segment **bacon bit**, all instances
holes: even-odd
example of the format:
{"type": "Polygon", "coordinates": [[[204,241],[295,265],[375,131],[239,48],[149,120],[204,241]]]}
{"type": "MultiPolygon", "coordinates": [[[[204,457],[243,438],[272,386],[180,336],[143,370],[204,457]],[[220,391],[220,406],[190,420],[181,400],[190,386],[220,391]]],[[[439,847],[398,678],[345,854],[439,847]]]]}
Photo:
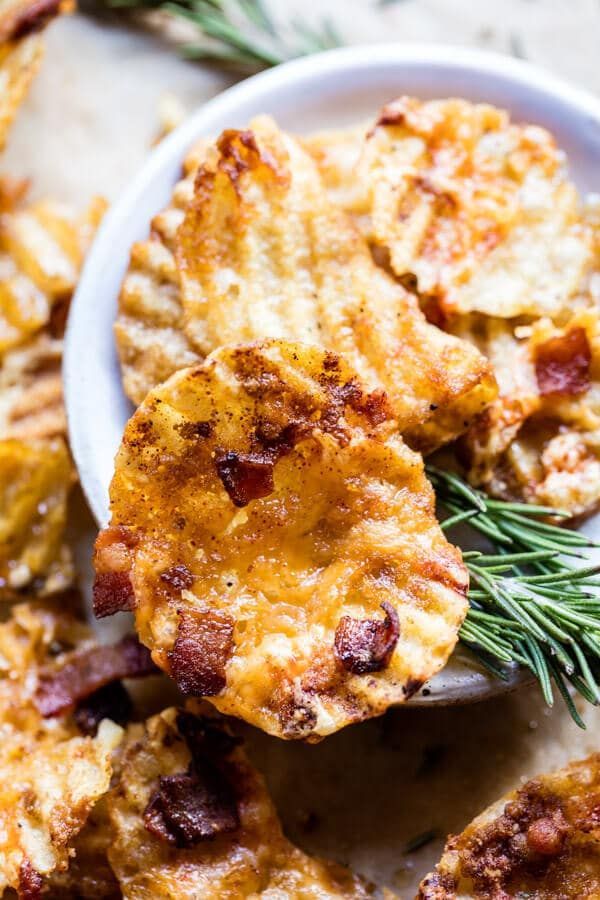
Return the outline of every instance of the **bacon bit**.
{"type": "Polygon", "coordinates": [[[527,844],[529,849],[534,852],[543,856],[557,856],[561,851],[563,846],[565,835],[565,827],[562,827],[554,818],[548,817],[544,817],[533,822],[527,829],[527,844]]]}
{"type": "Polygon", "coordinates": [[[129,635],[113,646],[99,646],[74,655],[61,669],[41,673],[35,697],[35,703],[40,713],[45,717],[56,716],[111,682],[126,678],[135,678],[155,674],[158,670],[152,661],[148,649],[139,643],[136,637],[129,635]]]}
{"type": "Polygon", "coordinates": [[[273,472],[276,459],[272,453],[257,453],[239,454],[231,451],[218,454],[215,458],[215,464],[218,475],[235,506],[244,507],[252,500],[266,496],[274,491],[273,472]]]}
{"type": "Polygon", "coordinates": [[[201,760],[206,757],[221,760],[230,755],[235,748],[241,743],[241,739],[227,731],[223,724],[219,721],[197,716],[185,710],[180,710],[177,715],[176,724],[179,732],[186,742],[195,761],[201,760]]]}
{"type": "Polygon", "coordinates": [[[19,883],[18,894],[19,900],[38,900],[42,897],[43,879],[39,872],[35,870],[28,859],[24,859],[19,868],[19,883]]]}
{"type": "Polygon", "coordinates": [[[212,764],[204,761],[201,771],[195,771],[160,777],[158,790],[154,792],[144,812],[144,824],[147,830],[160,839],[181,848],[189,848],[202,841],[214,839],[217,835],[235,832],[239,827],[239,817],[236,800],[229,784],[220,771],[212,764]]]}
{"type": "Polygon", "coordinates": [[[131,611],[135,609],[135,595],[129,574],[125,572],[105,572],[96,574],[93,587],[93,607],[96,618],[104,618],[119,612],[131,611]]]}
{"type": "Polygon", "coordinates": [[[233,651],[233,635],[234,621],[231,616],[215,611],[205,611],[190,610],[180,612],[180,621],[176,639],[169,655],[170,673],[183,693],[194,696],[212,696],[218,694],[226,685],[226,667],[233,651]]]}
{"type": "Polygon", "coordinates": [[[381,605],[386,614],[384,620],[359,620],[343,615],[336,629],[334,642],[335,652],[340,662],[345,669],[353,674],[363,674],[379,671],[387,667],[400,635],[399,619],[396,610],[385,600],[381,605]]]}
{"type": "Polygon", "coordinates": [[[94,563],[96,574],[93,590],[93,600],[94,612],[97,618],[103,618],[121,611],[132,611],[135,607],[135,595],[131,581],[130,572],[132,564],[131,551],[137,544],[138,539],[136,533],[123,526],[118,525],[109,527],[101,531],[97,538],[95,546],[94,563]]]}
{"type": "Polygon", "coordinates": [[[75,722],[83,734],[89,736],[95,736],[99,725],[102,720],[107,718],[124,727],[130,720],[133,708],[131,698],[121,681],[114,681],[102,687],[87,697],[84,701],[77,705],[74,715],[75,722]]]}
{"type": "Polygon", "coordinates": [[[541,395],[545,396],[554,394],[575,395],[588,390],[590,386],[590,373],[591,351],[585,330],[579,326],[562,335],[552,338],[536,348],[535,368],[538,387],[541,395]]]}
{"type": "Polygon", "coordinates": [[[160,574],[160,579],[170,587],[179,592],[189,589],[193,585],[194,577],[185,565],[181,564],[171,567],[160,574]]]}
{"type": "Polygon", "coordinates": [[[393,103],[384,106],[376,122],[375,127],[384,126],[395,126],[405,124],[406,120],[406,109],[399,105],[393,103]]]}
{"type": "Polygon", "coordinates": [[[29,4],[22,9],[18,9],[15,15],[8,20],[0,30],[0,38],[1,42],[19,40],[31,34],[41,30],[60,12],[61,0],[37,0],[37,2],[29,4]]]}

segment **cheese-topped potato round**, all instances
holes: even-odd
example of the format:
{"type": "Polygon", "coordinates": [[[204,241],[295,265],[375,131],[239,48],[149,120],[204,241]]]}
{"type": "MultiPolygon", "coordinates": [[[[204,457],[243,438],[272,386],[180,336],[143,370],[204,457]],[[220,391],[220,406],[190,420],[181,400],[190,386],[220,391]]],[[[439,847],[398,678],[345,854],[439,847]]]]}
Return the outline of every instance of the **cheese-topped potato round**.
{"type": "Polygon", "coordinates": [[[491,494],[508,499],[524,500],[568,511],[574,516],[588,515],[597,508],[600,500],[600,321],[596,309],[592,305],[574,312],[562,325],[556,325],[547,317],[526,325],[492,317],[465,316],[456,326],[460,334],[473,340],[492,362],[500,390],[499,397],[473,424],[461,439],[460,454],[471,482],[483,486],[491,494]]]}
{"type": "Polygon", "coordinates": [[[187,694],[208,697],[220,709],[282,737],[315,739],[405,700],[447,662],[466,610],[467,575],[458,550],[447,542],[435,518],[433,492],[424,475],[422,458],[403,444],[382,392],[367,393],[351,369],[335,354],[305,345],[271,341],[220,349],[202,365],[181,371],[150,393],[126,427],[111,487],[112,521],[96,542],[95,610],[99,616],[134,607],[138,632],[158,663],[187,694]]]}
{"type": "Polygon", "coordinates": [[[240,744],[221,718],[195,715],[191,710],[168,709],[129,730],[117,783],[108,796],[109,832],[108,858],[125,900],[233,900],[244,897],[266,898],[318,898],[322,900],[363,900],[376,894],[369,885],[340,865],[309,857],[286,839],[262,778],[250,764],[240,744]]]}
{"type": "Polygon", "coordinates": [[[367,217],[369,238],[388,252],[392,270],[425,297],[436,302],[444,312],[479,312],[508,318],[523,314],[552,315],[566,309],[592,259],[591,234],[581,219],[576,189],[566,176],[566,160],[550,133],[538,126],[512,123],[506,112],[486,104],[474,104],[458,98],[423,102],[411,97],[401,97],[382,110],[365,143],[355,179],[364,185],[363,207],[357,210],[367,217]]]}
{"type": "Polygon", "coordinates": [[[423,879],[418,896],[422,900],[515,900],[522,897],[531,900],[591,900],[600,896],[600,755],[596,754],[583,761],[572,763],[562,770],[532,779],[521,788],[498,801],[471,822],[461,834],[449,838],[441,860],[434,871],[423,879]]]}

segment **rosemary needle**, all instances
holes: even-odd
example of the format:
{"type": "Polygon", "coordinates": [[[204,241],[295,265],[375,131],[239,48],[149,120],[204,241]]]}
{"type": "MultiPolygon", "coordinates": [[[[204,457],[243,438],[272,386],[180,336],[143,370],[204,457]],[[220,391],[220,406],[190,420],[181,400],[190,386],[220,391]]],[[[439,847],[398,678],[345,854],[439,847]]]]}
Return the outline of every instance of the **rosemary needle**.
{"type": "Polygon", "coordinates": [[[142,11],[158,10],[186,21],[197,29],[198,39],[182,46],[181,51],[187,58],[206,61],[245,73],[280,64],[286,60],[339,46],[342,41],[332,22],[326,19],[312,25],[298,19],[282,22],[272,16],[263,0],[106,0],[109,6],[142,11]]]}
{"type": "Polygon", "coordinates": [[[597,545],[584,535],[547,521],[549,515],[555,520],[568,517],[568,513],[547,507],[495,500],[468,485],[455,473],[428,466],[427,470],[439,502],[450,514],[441,524],[445,532],[460,525],[480,533],[493,547],[488,553],[470,549],[462,554],[472,579],[469,594],[470,608],[460,633],[461,640],[495,676],[506,679],[511,666],[525,666],[535,675],[548,706],[554,704],[554,688],[558,691],[575,722],[581,727],[585,725],[575,706],[569,688],[580,694],[589,703],[600,704],[600,566],[591,564],[575,567],[568,559],[588,559],[586,550],[597,545]]]}

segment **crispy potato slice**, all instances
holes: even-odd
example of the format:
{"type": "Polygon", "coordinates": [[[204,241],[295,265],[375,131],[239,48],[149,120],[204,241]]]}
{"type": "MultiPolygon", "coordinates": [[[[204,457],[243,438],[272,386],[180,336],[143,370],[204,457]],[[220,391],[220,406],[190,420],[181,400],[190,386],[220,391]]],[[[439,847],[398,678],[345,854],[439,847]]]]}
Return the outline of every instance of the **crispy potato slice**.
{"type": "Polygon", "coordinates": [[[0,5],[0,150],[4,147],[8,131],[18,108],[21,104],[38,69],[43,55],[43,44],[39,33],[54,18],[61,13],[72,10],[72,3],[59,0],[1,0],[0,5]]]}
{"type": "Polygon", "coordinates": [[[67,504],[74,477],[70,456],[63,440],[58,438],[51,441],[24,442],[12,439],[0,441],[0,599],[11,599],[15,592],[31,585],[40,594],[62,591],[72,583],[74,574],[71,554],[64,538],[67,516],[67,504]]]}
{"type": "Polygon", "coordinates": [[[574,516],[589,514],[596,509],[600,500],[600,320],[595,307],[577,311],[561,326],[554,325],[549,319],[540,319],[529,325],[519,325],[504,320],[475,316],[462,318],[458,327],[462,336],[470,335],[491,361],[500,387],[500,396],[475,422],[461,440],[461,455],[472,483],[484,486],[493,495],[509,499],[522,499],[569,511],[574,516]]]}
{"type": "Polygon", "coordinates": [[[400,429],[412,445],[429,450],[464,430],[465,424],[493,398],[496,386],[484,359],[470,347],[427,323],[415,299],[373,262],[367,245],[344,212],[330,204],[314,162],[295,139],[280,132],[271,118],[256,119],[248,132],[226,131],[197,175],[194,195],[177,235],[177,261],[181,275],[185,329],[195,347],[207,354],[223,344],[267,338],[304,341],[342,352],[370,389],[383,387],[389,395],[400,429]]]}
{"type": "Polygon", "coordinates": [[[111,487],[112,525],[97,538],[95,601],[99,616],[135,606],[137,630],[159,666],[173,676],[185,693],[209,697],[216,707],[282,737],[315,739],[405,700],[447,662],[466,610],[467,575],[458,550],[447,543],[435,518],[433,492],[424,475],[422,459],[403,444],[382,393],[366,393],[346,363],[331,353],[303,345],[274,341],[217,350],[203,365],[178,373],[150,394],[127,425],[111,487]]]}
{"type": "Polygon", "coordinates": [[[93,652],[94,644],[90,630],[65,611],[61,610],[37,605],[23,604],[13,607],[11,618],[0,625],[0,770],[0,892],[9,887],[19,890],[23,897],[38,896],[45,877],[54,871],[67,868],[71,842],[84,823],[95,802],[108,791],[112,769],[111,754],[121,738],[122,729],[107,719],[102,722],[95,737],[82,737],[71,715],[64,714],[49,719],[43,717],[38,707],[37,693],[43,676],[47,677],[78,655],[93,652]]]}
{"type": "Polygon", "coordinates": [[[285,837],[262,778],[250,765],[238,741],[225,730],[222,720],[199,718],[188,711],[169,709],[140,726],[133,726],[123,755],[120,780],[108,799],[113,836],[108,853],[110,863],[119,880],[125,900],[214,900],[236,900],[241,897],[332,898],[359,900],[373,895],[373,891],[360,879],[338,865],[313,859],[292,845],[285,837]]]}
{"type": "Polygon", "coordinates": [[[537,777],[495,803],[468,825],[460,835],[450,837],[441,860],[434,871],[422,881],[418,897],[422,900],[478,900],[526,897],[532,900],[581,900],[600,897],[600,827],[598,817],[600,806],[600,755],[594,754],[587,759],[550,774],[537,777]]]}
{"type": "Polygon", "coordinates": [[[183,178],[176,184],[170,205],[152,220],[150,238],[133,245],[129,267],[123,282],[119,299],[119,311],[114,330],[120,360],[125,392],[137,407],[149,391],[179,369],[199,362],[203,356],[193,345],[184,330],[179,274],[174,257],[176,231],[183,220],[186,205],[192,199],[194,180],[199,166],[206,157],[208,143],[202,142],[195,147],[184,162],[183,178]]]}
{"type": "Polygon", "coordinates": [[[564,154],[558,150],[551,134],[537,126],[512,124],[506,112],[490,106],[458,99],[425,101],[403,96],[383,109],[366,142],[356,179],[366,185],[363,214],[369,215],[368,233],[371,240],[389,252],[391,268],[402,279],[412,282],[421,295],[434,299],[447,312],[477,312],[508,318],[523,314],[554,315],[567,308],[591,259],[591,235],[579,216],[579,204],[575,187],[566,179],[564,154]]]}
{"type": "Polygon", "coordinates": [[[0,190],[2,213],[0,217],[0,438],[15,438],[21,440],[53,438],[66,433],[61,374],[62,340],[69,304],[84,257],[105,208],[104,200],[95,199],[83,214],[77,216],[58,204],[40,201],[26,207],[18,189],[11,190],[4,183],[5,191],[0,190]]]}

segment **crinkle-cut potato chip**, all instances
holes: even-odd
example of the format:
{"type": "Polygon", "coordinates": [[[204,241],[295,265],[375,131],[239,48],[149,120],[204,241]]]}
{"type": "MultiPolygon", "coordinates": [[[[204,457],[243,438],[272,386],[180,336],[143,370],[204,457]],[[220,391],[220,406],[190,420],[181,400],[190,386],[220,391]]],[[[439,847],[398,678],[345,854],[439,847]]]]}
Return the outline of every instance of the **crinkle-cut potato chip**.
{"type": "Polygon", "coordinates": [[[282,737],[316,739],[405,700],[446,663],[466,611],[467,576],[459,551],[447,542],[435,518],[433,491],[425,478],[422,458],[404,445],[383,393],[367,393],[345,361],[333,353],[305,345],[271,341],[216,350],[203,365],[177,373],[148,396],[127,425],[110,490],[112,521],[96,542],[95,609],[99,616],[134,607],[139,638],[151,649],[155,662],[172,676],[186,694],[209,697],[216,707],[282,737]]]}
{"type": "Polygon", "coordinates": [[[249,763],[237,739],[226,730],[221,720],[196,716],[189,711],[169,709],[140,726],[132,726],[123,754],[120,779],[108,798],[113,837],[107,853],[126,900],[237,900],[242,897],[283,898],[310,898],[359,900],[374,895],[374,890],[343,867],[309,857],[286,839],[263,780],[249,763]]]}
{"type": "Polygon", "coordinates": [[[460,835],[449,837],[441,860],[436,867],[421,883],[418,900],[507,900],[524,897],[534,900],[592,900],[600,896],[600,755],[595,754],[582,761],[571,763],[561,770],[533,778],[517,790],[499,800],[471,822],[460,835]]]}
{"type": "Polygon", "coordinates": [[[70,11],[73,4],[59,0],[1,0],[0,5],[0,150],[4,147],[8,130],[40,65],[43,53],[43,44],[39,34],[51,20],[61,13],[70,11]]]}
{"type": "Polygon", "coordinates": [[[62,340],[68,307],[84,257],[105,208],[104,202],[98,198],[92,202],[84,213],[77,216],[58,204],[39,202],[27,206],[22,203],[23,188],[4,180],[0,184],[0,438],[27,440],[51,439],[66,433],[61,376],[62,340]]]}
{"type": "Polygon", "coordinates": [[[314,162],[295,139],[281,132],[272,120],[265,116],[251,122],[251,131],[225,131],[196,176],[194,194],[178,232],[176,256],[181,277],[185,331],[205,355],[224,344],[270,338],[303,341],[342,353],[370,389],[385,388],[402,432],[418,449],[429,449],[465,430],[465,424],[495,396],[495,383],[484,358],[467,344],[447,335],[427,322],[415,299],[373,262],[368,246],[346,214],[330,203],[314,162]]]}
{"type": "Polygon", "coordinates": [[[390,266],[399,278],[412,283],[420,295],[434,300],[447,312],[477,312],[508,318],[524,314],[555,316],[567,307],[591,261],[591,235],[581,219],[576,189],[566,178],[564,154],[558,149],[552,136],[539,126],[512,124],[506,112],[484,104],[475,104],[459,99],[422,101],[403,96],[383,109],[367,140],[356,177],[365,186],[364,213],[369,215],[368,235],[375,244],[389,252],[390,266]]]}
{"type": "Polygon", "coordinates": [[[44,680],[72,659],[93,652],[94,642],[89,629],[64,610],[25,603],[13,607],[10,619],[0,625],[0,827],[0,894],[11,886],[24,897],[40,897],[44,879],[53,872],[67,867],[71,842],[84,824],[92,807],[108,791],[112,770],[111,755],[121,739],[122,729],[107,718],[101,723],[95,737],[82,737],[73,717],[65,714],[45,719],[39,709],[38,691],[44,680]]]}
{"type": "Polygon", "coordinates": [[[105,208],[104,202],[97,197],[81,215],[74,215],[67,207],[43,200],[29,205],[20,204],[0,216],[0,361],[9,350],[24,343],[45,328],[56,337],[62,336],[67,309],[85,255],[105,208]]]}
{"type": "Polygon", "coordinates": [[[494,318],[473,316],[461,318],[458,332],[464,337],[470,336],[491,361],[500,387],[500,396],[475,422],[461,440],[460,452],[472,483],[484,486],[493,495],[509,499],[522,499],[568,511],[574,516],[588,514],[596,509],[600,500],[600,319],[594,307],[576,311],[561,327],[545,317],[525,326],[494,318]]]}
{"type": "Polygon", "coordinates": [[[74,474],[68,450],[62,438],[47,441],[21,441],[14,439],[0,441],[0,599],[12,599],[15,592],[27,587],[33,587],[38,594],[48,594],[63,590],[71,584],[74,576],[71,553],[64,539],[67,516],[68,496],[74,480],[74,474]]]}
{"type": "Polygon", "coordinates": [[[175,186],[170,205],[152,220],[150,236],[146,241],[135,243],[131,251],[130,264],[122,285],[119,300],[119,311],[114,329],[121,365],[125,393],[136,405],[140,404],[149,391],[179,369],[199,362],[203,356],[193,345],[184,330],[179,274],[174,257],[175,235],[184,217],[185,207],[192,197],[195,175],[208,150],[207,142],[202,142],[195,146],[184,162],[183,177],[175,186]]]}
{"type": "Polygon", "coordinates": [[[64,407],[61,369],[63,346],[63,339],[50,337],[45,331],[5,355],[0,364],[0,434],[1,438],[29,441],[57,438],[66,434],[66,416],[64,407]]]}

